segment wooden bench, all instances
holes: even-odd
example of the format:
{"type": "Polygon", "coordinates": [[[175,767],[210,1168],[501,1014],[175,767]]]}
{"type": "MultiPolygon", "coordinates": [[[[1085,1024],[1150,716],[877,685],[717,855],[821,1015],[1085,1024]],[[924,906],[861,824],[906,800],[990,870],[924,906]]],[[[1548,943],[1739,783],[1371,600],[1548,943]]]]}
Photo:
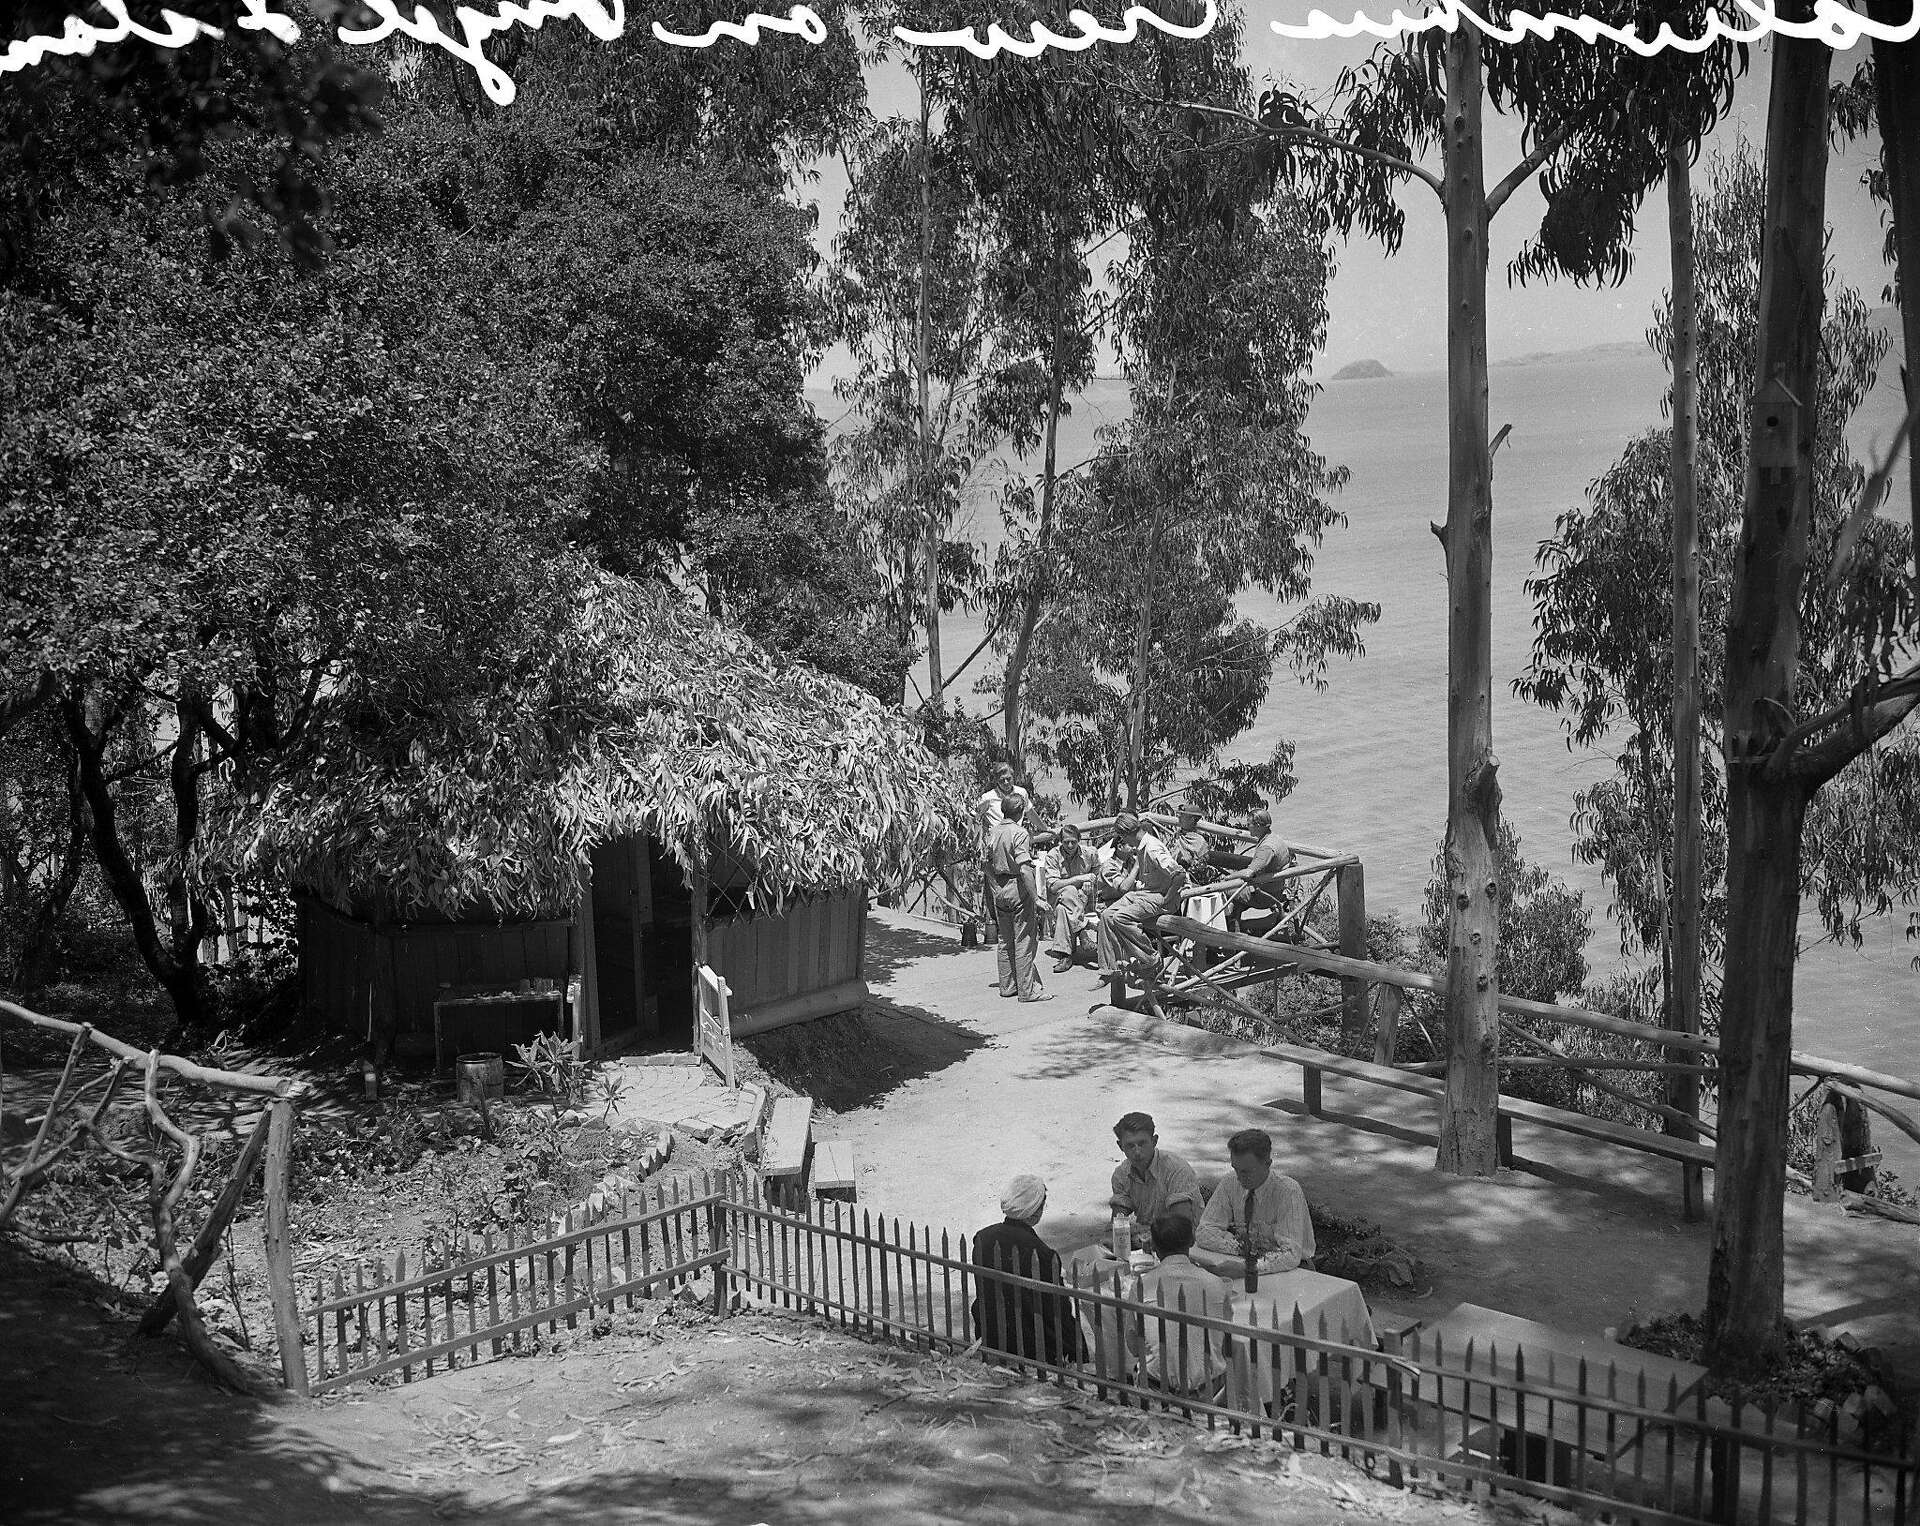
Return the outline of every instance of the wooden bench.
{"type": "MultiPolygon", "coordinates": [[[[1512,1121],[1517,1118],[1557,1130],[1689,1164],[1713,1167],[1715,1151],[1711,1144],[1677,1138],[1530,1101],[1501,1096],[1497,1126],[1499,1158],[1503,1165],[1513,1165],[1512,1121]]],[[[1322,1075],[1331,1074],[1439,1099],[1445,1088],[1440,1078],[1298,1045],[1275,1043],[1262,1048],[1263,1055],[1302,1068],[1304,1105],[1311,1116],[1323,1116],[1322,1075]]]]}
{"type": "Polygon", "coordinates": [[[804,1096],[778,1097],[774,1102],[770,1118],[762,1134],[760,1146],[760,1164],[763,1177],[797,1179],[805,1170],[811,1127],[812,1098],[804,1096]]]}
{"type": "Polygon", "coordinates": [[[815,1144],[810,1185],[813,1195],[843,1194],[850,1201],[857,1196],[857,1167],[855,1145],[849,1140],[817,1140],[815,1144]]]}

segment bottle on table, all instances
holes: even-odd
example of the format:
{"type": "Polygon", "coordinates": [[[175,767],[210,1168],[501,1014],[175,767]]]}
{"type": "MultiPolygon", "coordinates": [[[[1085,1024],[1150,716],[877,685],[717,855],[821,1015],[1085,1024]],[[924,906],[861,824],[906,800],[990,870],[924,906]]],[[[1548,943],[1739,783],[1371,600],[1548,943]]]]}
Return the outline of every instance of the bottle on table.
{"type": "Polygon", "coordinates": [[[1115,1215],[1112,1226],[1110,1248],[1115,1260],[1123,1263],[1127,1261],[1132,1247],[1136,1219],[1132,1213],[1123,1212],[1115,1215]]]}

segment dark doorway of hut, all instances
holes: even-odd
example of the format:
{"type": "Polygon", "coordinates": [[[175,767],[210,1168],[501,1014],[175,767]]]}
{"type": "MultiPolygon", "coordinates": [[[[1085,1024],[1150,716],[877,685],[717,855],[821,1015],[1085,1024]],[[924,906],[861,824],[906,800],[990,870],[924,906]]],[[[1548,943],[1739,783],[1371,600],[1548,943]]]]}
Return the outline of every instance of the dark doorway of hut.
{"type": "Polygon", "coordinates": [[[679,865],[650,838],[635,833],[597,846],[592,854],[594,960],[603,1044],[633,1053],[691,1050],[693,1034],[693,915],[691,890],[679,865]]]}

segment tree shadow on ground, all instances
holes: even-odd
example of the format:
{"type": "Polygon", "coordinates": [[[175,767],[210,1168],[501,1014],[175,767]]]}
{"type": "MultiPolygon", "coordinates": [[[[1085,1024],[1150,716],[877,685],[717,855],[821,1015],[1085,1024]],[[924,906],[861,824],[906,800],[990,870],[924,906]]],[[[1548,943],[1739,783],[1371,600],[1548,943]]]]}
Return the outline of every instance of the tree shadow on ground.
{"type": "Polygon", "coordinates": [[[353,1521],[405,1523],[434,1521],[433,1501],[394,1490],[361,1476],[354,1458],[274,1423],[274,1410],[257,1400],[235,1397],[211,1384],[172,1337],[142,1338],[97,1311],[112,1291],[92,1278],[43,1262],[0,1240],[0,1344],[8,1354],[0,1369],[0,1492],[7,1521],[23,1526],[138,1520],[152,1523],[353,1521]]]}
{"type": "Polygon", "coordinates": [[[926,959],[961,952],[956,935],[909,925],[892,924],[869,918],[866,924],[864,951],[864,975],[869,984],[888,984],[901,969],[926,959]]]}
{"type": "Polygon", "coordinates": [[[871,1001],[860,1010],[787,1026],[734,1041],[755,1058],[767,1076],[834,1112],[843,1113],[872,1104],[903,1084],[937,1073],[991,1042],[986,1036],[914,1009],[871,1001]]]}

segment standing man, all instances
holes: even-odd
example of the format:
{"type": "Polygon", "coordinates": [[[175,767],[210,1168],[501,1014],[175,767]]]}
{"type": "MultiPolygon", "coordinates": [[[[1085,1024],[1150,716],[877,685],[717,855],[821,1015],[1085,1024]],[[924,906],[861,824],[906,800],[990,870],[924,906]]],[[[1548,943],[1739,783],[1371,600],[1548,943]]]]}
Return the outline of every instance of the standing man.
{"type": "Polygon", "coordinates": [[[1023,795],[1014,795],[1003,801],[1004,819],[993,828],[987,856],[987,871],[998,934],[999,995],[1029,1002],[1049,999],[1036,968],[1041,917],[1034,877],[1034,864],[1030,838],[1024,822],[1027,804],[1023,795]]]}
{"type": "Polygon", "coordinates": [[[1202,1194],[1199,1179],[1191,1165],[1173,1153],[1159,1149],[1155,1122],[1149,1114],[1136,1111],[1125,1114],[1114,1126],[1114,1134],[1125,1158],[1112,1174],[1110,1206],[1114,1215],[1131,1211],[1137,1222],[1147,1226],[1169,1213],[1195,1222],[1202,1213],[1202,1194]]]}
{"type": "Polygon", "coordinates": [[[1085,845],[1081,828],[1073,822],[1062,826],[1059,843],[1045,855],[1048,903],[1053,913],[1055,974],[1071,969],[1086,950],[1085,945],[1091,942],[1090,915],[1096,904],[1097,892],[1094,882],[1101,866],[1098,854],[1085,845]]]}
{"type": "Polygon", "coordinates": [[[1097,946],[1102,983],[1128,972],[1144,987],[1158,974],[1159,963],[1151,932],[1161,914],[1181,910],[1185,873],[1156,836],[1144,830],[1138,816],[1124,811],[1114,821],[1115,852],[1122,857],[1133,850],[1132,865],[1121,885],[1119,897],[1101,913],[1097,946]]]}
{"type": "Polygon", "coordinates": [[[1005,819],[1006,802],[1016,798],[1024,802],[1024,811],[1031,812],[1032,800],[1027,790],[1015,782],[1014,771],[1010,763],[1002,762],[993,767],[992,786],[975,803],[975,812],[980,830],[980,850],[982,870],[982,910],[985,923],[985,936],[990,940],[996,937],[996,920],[992,903],[993,882],[987,864],[994,828],[1005,819]]]}
{"type": "Polygon", "coordinates": [[[1227,1141],[1234,1181],[1222,1180],[1204,1209],[1195,1238],[1200,1251],[1242,1259],[1250,1244],[1261,1274],[1288,1271],[1312,1261],[1316,1248],[1308,1201],[1295,1180],[1271,1171],[1272,1138],[1265,1130],[1249,1129],[1237,1132],[1227,1141]]]}

